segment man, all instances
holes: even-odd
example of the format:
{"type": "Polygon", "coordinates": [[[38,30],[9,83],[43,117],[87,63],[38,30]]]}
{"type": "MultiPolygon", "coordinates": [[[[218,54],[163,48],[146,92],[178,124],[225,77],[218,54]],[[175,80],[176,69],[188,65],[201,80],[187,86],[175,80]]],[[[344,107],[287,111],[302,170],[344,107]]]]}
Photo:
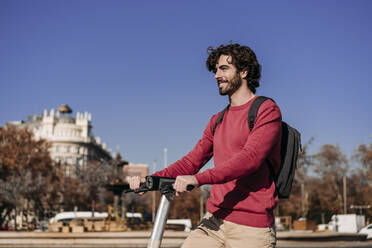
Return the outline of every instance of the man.
{"type": "MultiPolygon", "coordinates": [[[[228,95],[230,105],[222,121],[213,132],[219,113],[211,117],[201,139],[190,153],[164,170],[155,173],[154,176],[176,177],[174,188],[178,194],[186,191],[187,185],[193,185],[197,187],[206,184],[212,184],[211,195],[207,202],[207,214],[196,229],[189,234],[182,247],[275,247],[276,242],[273,211],[278,201],[273,180],[270,174],[269,163],[278,171],[280,164],[281,114],[277,105],[269,100],[264,102],[259,109],[253,130],[250,131],[248,123],[248,111],[255,97],[256,89],[259,85],[260,67],[255,54],[249,47],[234,44],[208,49],[210,53],[206,62],[208,70],[214,72],[220,95],[228,95]],[[214,168],[197,173],[207,162],[214,155],[214,168]]],[[[139,188],[140,178],[134,177],[129,180],[131,188],[139,188]]]]}

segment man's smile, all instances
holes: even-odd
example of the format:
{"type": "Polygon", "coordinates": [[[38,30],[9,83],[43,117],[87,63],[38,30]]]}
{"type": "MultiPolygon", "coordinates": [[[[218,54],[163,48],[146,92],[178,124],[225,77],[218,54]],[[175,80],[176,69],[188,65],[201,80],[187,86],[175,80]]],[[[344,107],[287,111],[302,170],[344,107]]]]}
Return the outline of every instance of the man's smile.
{"type": "Polygon", "coordinates": [[[225,86],[227,83],[228,85],[228,81],[226,80],[218,80],[217,83],[218,83],[218,87],[221,88],[225,86]]]}

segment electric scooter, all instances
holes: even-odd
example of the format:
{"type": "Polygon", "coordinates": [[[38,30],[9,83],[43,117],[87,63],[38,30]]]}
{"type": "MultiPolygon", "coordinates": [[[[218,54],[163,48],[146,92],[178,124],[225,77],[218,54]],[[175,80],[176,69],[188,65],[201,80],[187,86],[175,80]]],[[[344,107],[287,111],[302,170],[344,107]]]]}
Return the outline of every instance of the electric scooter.
{"type": "MultiPolygon", "coordinates": [[[[173,185],[175,181],[175,178],[163,177],[151,176],[147,176],[144,183],[140,184],[140,188],[133,190],[125,190],[124,193],[132,192],[136,193],[152,191],[161,191],[161,196],[160,203],[157,211],[155,220],[153,228],[149,242],[147,248],[159,248],[161,244],[162,239],[166,223],[168,216],[170,205],[173,200],[175,194],[175,190],[173,189],[173,185]]],[[[190,191],[195,187],[192,185],[188,185],[187,188],[188,191],[190,191]]]]}

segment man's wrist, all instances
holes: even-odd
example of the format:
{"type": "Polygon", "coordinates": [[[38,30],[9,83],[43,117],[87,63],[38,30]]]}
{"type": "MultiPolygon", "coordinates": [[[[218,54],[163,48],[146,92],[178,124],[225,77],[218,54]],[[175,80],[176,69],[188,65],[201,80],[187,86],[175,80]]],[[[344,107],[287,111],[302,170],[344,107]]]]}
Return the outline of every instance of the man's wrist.
{"type": "Polygon", "coordinates": [[[198,185],[198,187],[208,183],[205,182],[205,175],[202,175],[205,173],[198,173],[200,174],[195,174],[194,176],[198,184],[197,187],[198,185]]]}

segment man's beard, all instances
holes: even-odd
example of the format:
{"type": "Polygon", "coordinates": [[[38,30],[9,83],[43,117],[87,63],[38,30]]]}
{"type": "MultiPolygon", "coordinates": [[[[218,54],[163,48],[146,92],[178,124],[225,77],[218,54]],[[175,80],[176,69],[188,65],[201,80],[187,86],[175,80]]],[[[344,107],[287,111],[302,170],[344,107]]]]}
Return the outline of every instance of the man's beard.
{"type": "Polygon", "coordinates": [[[237,72],[234,77],[230,80],[227,80],[227,84],[228,84],[226,88],[219,88],[219,94],[223,96],[226,95],[232,96],[231,95],[236,92],[235,91],[239,89],[242,84],[242,79],[241,79],[239,74],[237,72]]]}

